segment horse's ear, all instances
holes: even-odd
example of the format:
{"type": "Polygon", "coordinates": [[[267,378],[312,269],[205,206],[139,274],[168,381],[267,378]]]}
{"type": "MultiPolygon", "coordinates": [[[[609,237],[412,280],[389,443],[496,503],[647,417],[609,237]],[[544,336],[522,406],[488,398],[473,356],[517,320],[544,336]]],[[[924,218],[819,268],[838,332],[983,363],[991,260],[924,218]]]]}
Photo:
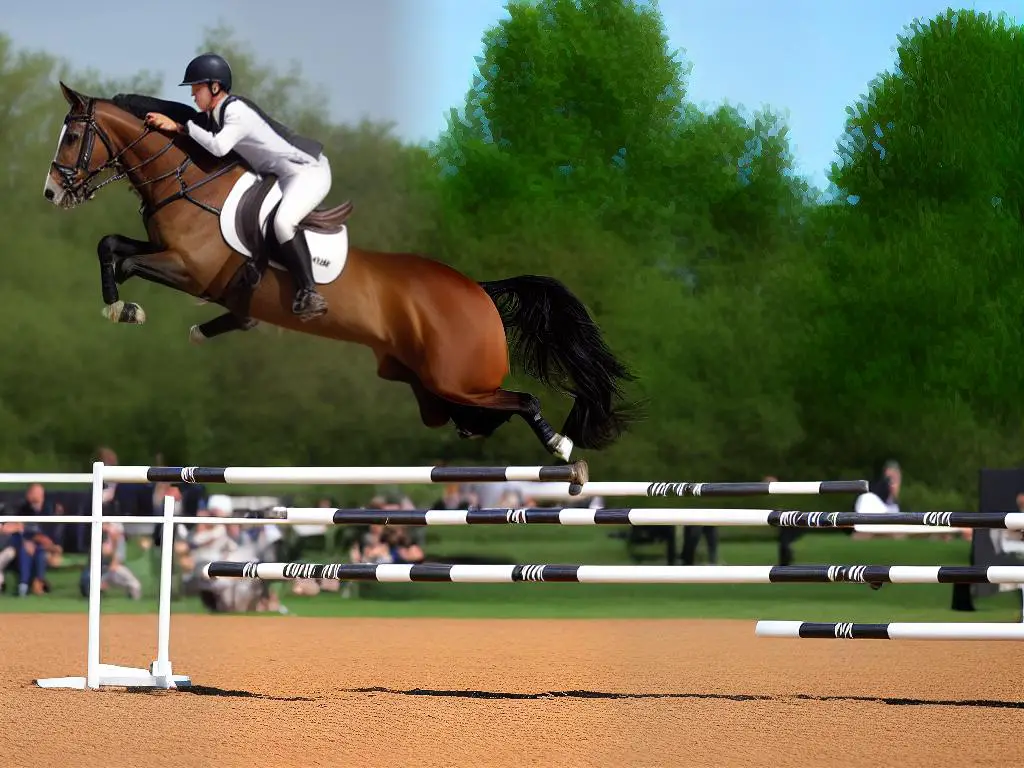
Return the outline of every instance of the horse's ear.
{"type": "Polygon", "coordinates": [[[83,96],[67,86],[62,80],[59,83],[64,97],[68,103],[72,108],[84,106],[86,100],[83,96]]]}

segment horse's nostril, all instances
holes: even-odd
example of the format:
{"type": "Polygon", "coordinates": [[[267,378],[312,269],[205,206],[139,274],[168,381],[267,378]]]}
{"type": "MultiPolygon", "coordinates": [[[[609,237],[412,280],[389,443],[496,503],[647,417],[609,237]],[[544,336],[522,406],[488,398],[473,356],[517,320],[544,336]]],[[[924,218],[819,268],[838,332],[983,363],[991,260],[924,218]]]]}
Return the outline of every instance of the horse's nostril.
{"type": "Polygon", "coordinates": [[[47,200],[53,201],[55,196],[55,192],[51,189],[47,188],[44,193],[47,200]]]}

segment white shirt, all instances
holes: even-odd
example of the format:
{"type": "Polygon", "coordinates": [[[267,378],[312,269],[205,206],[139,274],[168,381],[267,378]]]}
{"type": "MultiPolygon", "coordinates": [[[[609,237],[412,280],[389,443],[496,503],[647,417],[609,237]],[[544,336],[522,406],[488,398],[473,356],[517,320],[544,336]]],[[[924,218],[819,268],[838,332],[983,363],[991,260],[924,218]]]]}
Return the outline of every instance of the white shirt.
{"type": "Polygon", "coordinates": [[[314,164],[317,160],[293,145],[282,137],[251,108],[240,100],[232,100],[229,104],[226,99],[213,111],[213,119],[222,126],[217,133],[211,133],[190,120],[186,125],[187,134],[214,156],[221,157],[233,150],[243,157],[258,174],[265,175],[290,176],[305,167],[314,164]]]}

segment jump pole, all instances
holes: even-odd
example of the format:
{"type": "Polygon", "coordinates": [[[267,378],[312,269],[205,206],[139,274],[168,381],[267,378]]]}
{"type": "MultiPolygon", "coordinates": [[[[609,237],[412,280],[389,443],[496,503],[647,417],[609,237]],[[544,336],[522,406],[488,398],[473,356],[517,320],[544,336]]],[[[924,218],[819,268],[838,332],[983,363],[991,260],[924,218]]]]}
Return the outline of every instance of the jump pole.
{"type": "Polygon", "coordinates": [[[415,564],[341,564],[238,562],[216,561],[206,565],[202,571],[207,578],[244,578],[270,581],[313,578],[346,581],[481,583],[548,582],[599,583],[607,584],[625,583],[718,583],[722,584],[819,583],[915,584],[966,583],[1013,584],[1024,583],[1024,566],[874,566],[868,565],[752,566],[652,566],[511,564],[507,565],[415,564]]]}
{"type": "Polygon", "coordinates": [[[864,493],[869,490],[868,482],[864,480],[833,480],[829,481],[792,481],[715,483],[699,482],[622,482],[612,481],[587,483],[575,494],[570,486],[553,483],[540,488],[530,489],[530,495],[539,498],[557,498],[569,495],[615,497],[633,496],[638,497],[731,497],[793,495],[839,495],[864,493]]]}
{"type": "Polygon", "coordinates": [[[988,640],[1019,641],[1024,640],[1024,623],[903,623],[895,622],[878,624],[845,622],[827,623],[761,620],[756,623],[755,636],[769,638],[808,639],[869,639],[892,640],[988,640]]]}
{"type": "Polygon", "coordinates": [[[224,484],[272,484],[285,483],[308,484],[425,484],[459,482],[564,482],[567,487],[586,484],[589,472],[586,462],[581,460],[567,465],[460,467],[437,466],[373,467],[237,467],[113,466],[103,468],[103,478],[110,481],[127,483],[178,482],[189,484],[213,483],[224,484]]]}
{"type": "Polygon", "coordinates": [[[38,473],[22,472],[20,473],[0,473],[0,484],[15,484],[20,485],[38,483],[49,485],[90,485],[94,476],[90,473],[50,473],[42,472],[38,473]]]}
{"type": "Polygon", "coordinates": [[[856,528],[870,522],[872,531],[904,531],[908,529],[921,533],[946,532],[959,528],[984,528],[1024,530],[1024,513],[981,513],[959,512],[889,513],[824,512],[755,509],[621,508],[487,508],[467,510],[427,509],[403,510],[381,510],[361,508],[324,508],[276,507],[270,513],[283,523],[296,524],[441,526],[528,524],[579,526],[602,525],[674,525],[767,526],[781,528],[856,528]]]}

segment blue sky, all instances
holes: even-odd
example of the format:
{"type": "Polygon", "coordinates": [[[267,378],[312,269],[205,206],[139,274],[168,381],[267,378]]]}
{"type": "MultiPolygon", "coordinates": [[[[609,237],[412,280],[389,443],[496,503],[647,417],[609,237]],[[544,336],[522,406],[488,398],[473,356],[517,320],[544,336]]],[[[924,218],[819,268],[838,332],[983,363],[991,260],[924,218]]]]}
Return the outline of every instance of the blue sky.
{"type": "MultiPolygon", "coordinates": [[[[395,134],[413,141],[432,140],[443,127],[448,108],[461,105],[473,76],[484,30],[506,15],[504,0],[177,0],[173,3],[126,3],[121,0],[48,0],[44,4],[5,2],[0,27],[18,48],[43,49],[68,60],[75,67],[95,69],[109,76],[127,76],[145,68],[166,77],[161,95],[189,102],[188,90],[175,87],[188,60],[196,53],[204,31],[222,22],[233,29],[238,40],[253,47],[266,62],[285,67],[296,61],[309,81],[321,87],[337,120],[355,121],[363,116],[395,122],[395,134]]],[[[691,65],[688,98],[708,108],[727,103],[753,111],[768,105],[786,115],[799,171],[821,187],[843,126],[846,106],[857,100],[877,74],[892,67],[897,36],[911,20],[939,15],[950,3],[926,0],[662,0],[659,4],[671,43],[691,65]]],[[[1024,23],[1024,0],[963,0],[952,7],[1007,14],[1018,24],[1024,23]]]]}

